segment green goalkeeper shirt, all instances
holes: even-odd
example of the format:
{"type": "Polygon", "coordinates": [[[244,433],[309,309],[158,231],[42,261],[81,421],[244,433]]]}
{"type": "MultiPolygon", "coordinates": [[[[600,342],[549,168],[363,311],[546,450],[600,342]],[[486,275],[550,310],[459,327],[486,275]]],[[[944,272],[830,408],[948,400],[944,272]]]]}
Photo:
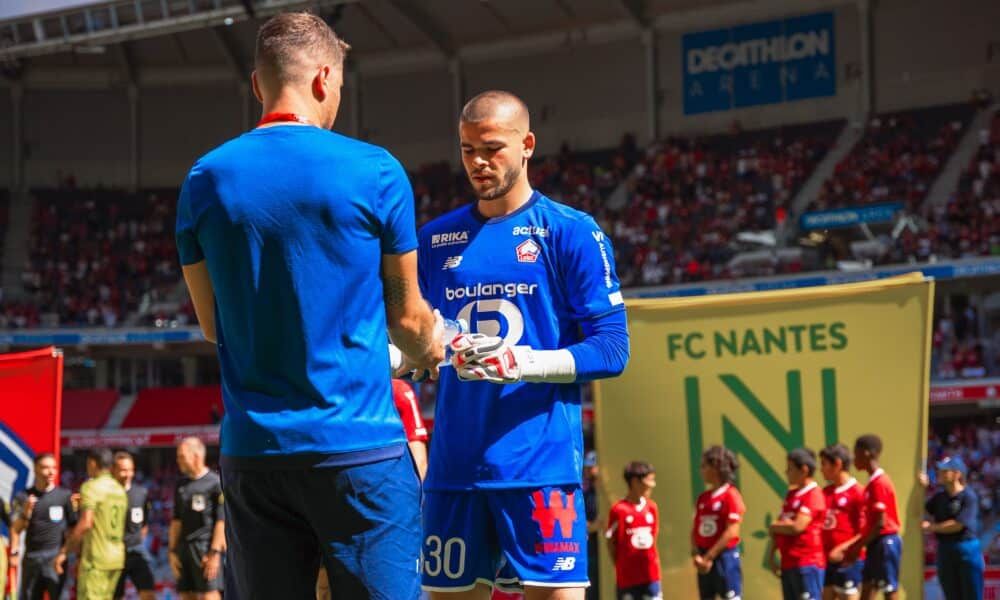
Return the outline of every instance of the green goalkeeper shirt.
{"type": "Polygon", "coordinates": [[[123,569],[125,560],[125,548],[123,538],[128,507],[128,498],[125,490],[109,473],[105,472],[84,483],[81,489],[81,512],[89,510],[94,512],[93,527],[86,532],[83,542],[82,563],[93,568],[107,570],[123,569]]]}

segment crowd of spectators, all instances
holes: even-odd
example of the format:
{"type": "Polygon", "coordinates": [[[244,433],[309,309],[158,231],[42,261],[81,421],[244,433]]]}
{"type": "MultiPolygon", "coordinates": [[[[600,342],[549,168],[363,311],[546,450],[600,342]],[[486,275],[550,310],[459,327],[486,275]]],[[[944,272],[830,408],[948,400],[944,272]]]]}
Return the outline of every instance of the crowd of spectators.
{"type": "Polygon", "coordinates": [[[0,312],[0,327],[75,326],[117,326],[130,314],[153,303],[176,288],[180,275],[173,234],[176,193],[150,192],[131,194],[123,191],[62,189],[36,192],[27,261],[21,276],[26,295],[20,301],[5,301],[0,312]]]}
{"type": "Polygon", "coordinates": [[[974,111],[972,104],[963,104],[877,115],[870,118],[863,137],[836,167],[834,173],[824,184],[819,194],[810,207],[811,210],[824,210],[887,202],[900,202],[911,212],[918,212],[933,182],[956,146],[974,111]]]}
{"type": "Polygon", "coordinates": [[[912,236],[918,246],[912,250],[918,257],[934,255],[941,259],[1000,255],[1000,112],[993,116],[989,127],[978,131],[979,145],[967,168],[962,175],[957,189],[946,204],[929,208],[925,213],[927,228],[924,233],[912,236]]]}
{"type": "MultiPolygon", "coordinates": [[[[675,284],[720,279],[790,273],[832,266],[829,260],[812,260],[807,252],[757,261],[731,261],[739,252],[763,247],[739,234],[761,234],[779,238],[789,224],[792,199],[843,130],[842,120],[748,132],[735,123],[729,133],[705,137],[670,137],[641,148],[631,135],[610,151],[579,152],[564,146],[557,154],[537,158],[529,168],[533,186],[548,195],[591,214],[613,239],[619,276],[624,287],[675,284]]],[[[194,322],[192,307],[177,290],[180,274],[173,237],[176,190],[135,193],[106,190],[79,190],[68,177],[60,189],[36,192],[28,261],[23,272],[24,297],[0,299],[0,328],[51,326],[117,326],[138,312],[142,316],[129,322],[144,325],[169,326],[194,322]]],[[[973,113],[972,103],[873,117],[862,139],[825,184],[812,208],[830,208],[892,199],[917,210],[973,113]]],[[[951,202],[923,213],[926,226],[904,230],[877,263],[907,262],[1000,253],[1000,119],[979,134],[981,145],[951,202]]],[[[464,176],[443,163],[428,165],[411,174],[420,224],[469,201],[470,191],[464,176]]]]}
{"type": "MultiPolygon", "coordinates": [[[[530,172],[533,186],[555,199],[591,214],[614,241],[618,273],[624,286],[658,285],[699,281],[743,275],[729,270],[726,263],[740,250],[737,233],[769,231],[785,222],[793,196],[834,142],[843,123],[833,122],[752,132],[733,131],[729,134],[704,138],[672,137],[640,149],[632,136],[625,136],[617,149],[609,152],[573,153],[566,146],[557,155],[537,160],[530,172]]],[[[469,201],[463,178],[451,172],[446,165],[433,165],[415,173],[414,184],[420,223],[469,201]]]]}
{"type": "Polygon", "coordinates": [[[940,306],[936,308],[932,345],[932,377],[939,379],[978,378],[996,374],[1000,369],[996,361],[998,348],[992,339],[983,339],[979,313],[970,303],[962,306],[940,306]]]}

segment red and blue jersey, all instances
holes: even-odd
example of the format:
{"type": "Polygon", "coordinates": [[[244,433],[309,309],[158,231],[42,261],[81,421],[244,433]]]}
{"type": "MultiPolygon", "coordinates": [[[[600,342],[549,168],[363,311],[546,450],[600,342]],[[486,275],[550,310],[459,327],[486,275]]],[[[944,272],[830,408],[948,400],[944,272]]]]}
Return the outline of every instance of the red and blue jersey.
{"type": "Polygon", "coordinates": [[[832,484],[825,487],[823,491],[826,500],[827,510],[823,528],[823,541],[824,549],[828,553],[834,548],[841,545],[862,532],[865,524],[865,506],[864,489],[855,479],[851,478],[845,483],[839,486],[832,484]]]}
{"type": "Polygon", "coordinates": [[[790,490],[786,495],[779,521],[794,521],[800,513],[810,517],[810,521],[805,530],[797,535],[776,535],[776,542],[781,555],[781,569],[785,570],[811,566],[825,568],[827,563],[822,538],[822,531],[827,507],[822,491],[814,481],[801,488],[790,490]]]}
{"type": "Polygon", "coordinates": [[[882,525],[877,535],[882,536],[899,533],[900,523],[894,486],[888,477],[880,467],[871,476],[868,484],[865,488],[865,496],[866,514],[868,521],[866,532],[877,522],[879,513],[883,514],[882,525]]]}
{"type": "Polygon", "coordinates": [[[621,589],[629,588],[659,581],[661,576],[656,540],[659,532],[658,507],[652,499],[641,498],[638,505],[626,500],[620,500],[611,509],[605,536],[615,542],[615,564],[617,587],[621,589]]]}
{"type": "MultiPolygon", "coordinates": [[[[732,523],[741,522],[746,511],[742,497],[737,488],[729,482],[716,489],[703,492],[699,497],[696,504],[696,510],[692,532],[692,542],[696,548],[705,551],[715,545],[726,529],[732,523]]],[[[727,548],[736,548],[740,542],[739,537],[735,537],[727,543],[727,548]]]]}
{"type": "MultiPolygon", "coordinates": [[[[540,351],[567,348],[583,340],[589,323],[618,314],[624,324],[624,308],[610,242],[591,217],[535,192],[526,204],[510,215],[492,219],[482,216],[472,203],[431,221],[419,232],[418,267],[423,296],[448,319],[464,319],[472,332],[498,336],[511,345],[526,345],[540,351]]],[[[521,383],[507,385],[459,381],[454,369],[446,366],[440,374],[429,470],[425,486],[429,490],[456,490],[539,487],[580,483],[582,468],[581,384],[521,383]]],[[[575,354],[578,375],[582,359],[575,354]]]]}

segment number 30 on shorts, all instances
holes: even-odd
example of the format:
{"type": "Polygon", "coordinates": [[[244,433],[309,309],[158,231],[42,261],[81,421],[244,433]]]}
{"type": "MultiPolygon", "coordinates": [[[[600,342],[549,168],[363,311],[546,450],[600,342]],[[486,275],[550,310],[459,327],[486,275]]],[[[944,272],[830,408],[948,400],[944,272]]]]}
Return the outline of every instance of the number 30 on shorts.
{"type": "Polygon", "coordinates": [[[421,554],[423,559],[424,573],[431,577],[436,577],[443,573],[448,579],[458,579],[464,574],[466,557],[466,545],[463,539],[456,537],[444,541],[438,536],[432,535],[427,537],[421,554]]]}

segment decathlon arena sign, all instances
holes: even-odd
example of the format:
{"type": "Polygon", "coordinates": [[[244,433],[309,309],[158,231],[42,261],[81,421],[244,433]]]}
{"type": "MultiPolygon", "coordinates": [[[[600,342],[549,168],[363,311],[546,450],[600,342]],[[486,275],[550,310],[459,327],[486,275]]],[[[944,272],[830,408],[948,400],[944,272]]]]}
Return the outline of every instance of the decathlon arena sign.
{"type": "Polygon", "coordinates": [[[685,114],[693,114],[836,95],[836,71],[834,17],[832,11],[785,19],[684,34],[682,60],[685,114]]]}

